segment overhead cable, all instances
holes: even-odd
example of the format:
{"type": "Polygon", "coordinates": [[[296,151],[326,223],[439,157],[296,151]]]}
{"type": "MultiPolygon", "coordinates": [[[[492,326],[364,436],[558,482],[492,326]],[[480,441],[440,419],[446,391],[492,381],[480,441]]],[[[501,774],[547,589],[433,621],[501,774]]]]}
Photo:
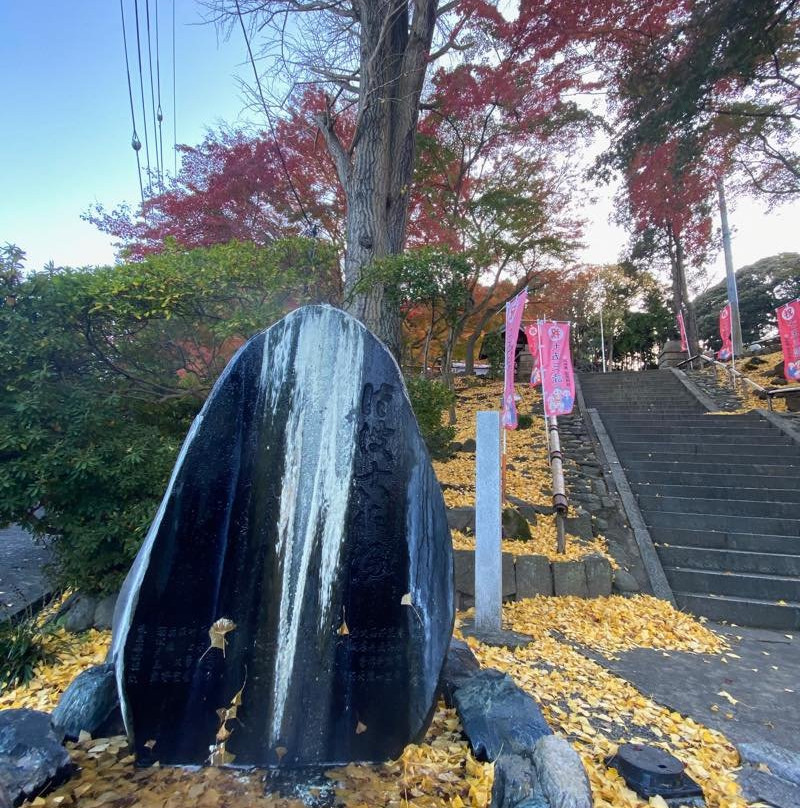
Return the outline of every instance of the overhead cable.
{"type": "Polygon", "coordinates": [[[151,184],[152,172],[149,151],[149,140],[146,120],[147,116],[144,95],[144,82],[141,55],[140,31],[138,5],[138,0],[134,0],[134,6],[136,21],[136,31],[138,62],[141,96],[144,138],[147,167],[148,184],[148,194],[152,189],[152,182],[151,184]]]}
{"type": "Polygon", "coordinates": [[[136,124],[128,55],[126,30],[123,4],[123,0],[120,0],[120,7],[126,71],[132,124],[132,132],[131,145],[135,153],[137,166],[137,173],[140,189],[140,191],[143,213],[145,201],[141,167],[139,152],[141,149],[141,143],[138,136],[136,128],[136,124]]]}
{"type": "Polygon", "coordinates": [[[155,99],[154,79],[152,57],[151,30],[149,7],[149,0],[145,0],[147,35],[148,56],[150,87],[152,115],[153,116],[154,142],[154,153],[156,165],[156,174],[159,187],[163,187],[161,166],[159,160],[158,140],[157,117],[155,99]]]}

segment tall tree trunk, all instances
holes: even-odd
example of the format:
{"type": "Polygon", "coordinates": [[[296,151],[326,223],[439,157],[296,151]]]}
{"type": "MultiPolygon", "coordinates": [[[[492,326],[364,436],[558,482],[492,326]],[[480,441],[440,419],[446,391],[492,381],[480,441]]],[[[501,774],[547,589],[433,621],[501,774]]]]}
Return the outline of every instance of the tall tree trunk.
{"type": "Polygon", "coordinates": [[[478,338],[482,335],[487,323],[495,316],[496,312],[491,308],[487,307],[481,317],[470,336],[466,339],[465,372],[466,375],[472,375],[474,371],[475,351],[478,338]]]}
{"type": "Polygon", "coordinates": [[[350,148],[345,149],[334,129],[332,109],[316,117],[345,192],[347,207],[345,228],[346,244],[344,267],[345,307],[399,355],[401,338],[399,313],[394,309],[382,284],[375,284],[367,289],[358,286],[363,270],[375,259],[402,252],[405,242],[409,194],[413,171],[420,98],[436,19],[437,0],[415,0],[410,21],[408,0],[353,0],[361,30],[359,98],[355,130],[350,148]]]}
{"type": "Polygon", "coordinates": [[[673,231],[672,226],[667,227],[671,273],[673,305],[676,317],[682,309],[685,313],[685,322],[689,352],[693,356],[699,352],[699,347],[696,318],[694,306],[689,299],[688,289],[685,270],[685,254],[680,236],[673,231]]]}

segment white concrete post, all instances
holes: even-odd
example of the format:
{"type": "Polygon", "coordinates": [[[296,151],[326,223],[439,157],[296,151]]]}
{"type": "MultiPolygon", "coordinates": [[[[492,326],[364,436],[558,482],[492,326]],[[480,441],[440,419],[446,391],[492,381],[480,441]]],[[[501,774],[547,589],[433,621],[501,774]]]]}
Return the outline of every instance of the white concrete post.
{"type": "Polygon", "coordinates": [[[476,516],[475,593],[475,629],[479,632],[501,631],[502,594],[501,505],[501,466],[500,413],[485,411],[477,413],[476,446],[476,492],[475,496],[476,516]]]}

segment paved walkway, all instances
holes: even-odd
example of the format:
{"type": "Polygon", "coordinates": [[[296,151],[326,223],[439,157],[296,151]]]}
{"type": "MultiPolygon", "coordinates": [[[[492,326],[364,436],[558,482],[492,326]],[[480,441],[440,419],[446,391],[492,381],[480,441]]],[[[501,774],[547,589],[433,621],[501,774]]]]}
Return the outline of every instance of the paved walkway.
{"type": "Polygon", "coordinates": [[[625,679],[654,700],[723,733],[735,744],[765,741],[800,753],[800,635],[776,631],[708,624],[718,633],[726,637],[730,644],[730,654],[704,655],[671,651],[667,653],[650,649],[637,649],[619,654],[619,659],[611,661],[594,654],[590,655],[612,672],[625,679]],[[738,702],[734,705],[722,692],[738,702]]]}
{"type": "Polygon", "coordinates": [[[34,541],[30,535],[17,526],[13,526],[0,531],[0,618],[14,615],[38,601],[52,589],[43,570],[51,557],[47,549],[34,541]]]}

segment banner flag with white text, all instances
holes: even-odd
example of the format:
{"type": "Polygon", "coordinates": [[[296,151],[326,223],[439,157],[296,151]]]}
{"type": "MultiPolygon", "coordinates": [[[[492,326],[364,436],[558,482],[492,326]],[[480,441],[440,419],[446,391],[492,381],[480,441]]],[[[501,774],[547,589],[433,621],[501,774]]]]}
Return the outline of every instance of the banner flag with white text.
{"type": "Polygon", "coordinates": [[[784,361],[784,376],[789,381],[800,382],[800,298],[776,309],[778,327],[782,346],[784,361]]]}
{"type": "Polygon", "coordinates": [[[575,390],[574,377],[569,344],[570,330],[570,322],[541,321],[539,325],[539,337],[541,356],[542,392],[545,416],[556,416],[569,414],[574,407],[575,390]]]}
{"type": "Polygon", "coordinates": [[[683,313],[682,311],[679,311],[677,317],[680,335],[681,347],[682,351],[688,352],[688,342],[683,313]]]}
{"type": "Polygon", "coordinates": [[[529,350],[531,354],[533,362],[532,372],[530,380],[530,386],[534,387],[540,384],[541,380],[541,374],[539,364],[538,323],[531,323],[525,329],[529,350]]]}
{"type": "Polygon", "coordinates": [[[731,313],[731,307],[729,302],[720,312],[719,325],[719,329],[722,342],[722,346],[717,355],[719,360],[725,361],[731,359],[733,355],[733,348],[731,336],[732,332],[731,313]]]}
{"type": "Polygon", "coordinates": [[[504,429],[517,429],[517,418],[514,380],[517,342],[522,319],[527,300],[527,288],[506,304],[504,386],[503,399],[501,411],[501,418],[504,429]]]}

